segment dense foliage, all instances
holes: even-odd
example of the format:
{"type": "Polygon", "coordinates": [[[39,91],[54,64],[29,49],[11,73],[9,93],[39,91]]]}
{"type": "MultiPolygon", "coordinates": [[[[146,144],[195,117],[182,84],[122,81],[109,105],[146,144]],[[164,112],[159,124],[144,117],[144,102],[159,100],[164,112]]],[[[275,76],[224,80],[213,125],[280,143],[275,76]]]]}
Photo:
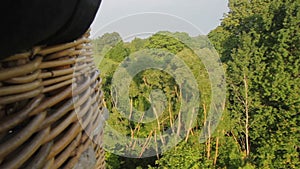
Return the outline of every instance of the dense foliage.
{"type": "MultiPolygon", "coordinates": [[[[226,107],[220,122],[215,132],[210,134],[208,139],[203,143],[199,142],[200,132],[206,117],[211,97],[210,92],[211,88],[207,71],[195,53],[200,53],[208,57],[214,52],[205,36],[191,37],[185,33],[160,32],[146,39],[137,38],[130,42],[123,42],[118,33],[106,34],[102,37],[94,40],[96,55],[99,60],[103,59],[99,67],[102,72],[103,82],[103,89],[105,93],[105,106],[111,111],[108,123],[120,132],[133,137],[159,137],[166,127],[171,127],[179,124],[174,124],[176,118],[180,117],[179,111],[181,95],[180,86],[168,73],[158,70],[151,69],[141,72],[135,76],[130,86],[130,102],[133,107],[141,111],[149,110],[151,90],[158,89],[163,91],[167,98],[166,107],[157,121],[145,124],[130,121],[126,118],[122,117],[115,107],[115,101],[112,96],[111,85],[112,76],[119,65],[124,59],[134,57],[133,53],[140,50],[154,48],[163,50],[180,57],[188,66],[196,78],[201,97],[199,113],[196,126],[188,130],[187,137],[175,147],[164,153],[151,158],[137,159],[131,159],[107,153],[107,168],[222,168],[237,169],[242,168],[246,169],[257,168],[300,168],[300,86],[300,0],[292,0],[271,1],[266,0],[229,0],[230,11],[223,19],[221,25],[209,33],[208,37],[219,53],[226,72],[227,94],[226,107]],[[198,51],[190,50],[196,46],[198,51]]],[[[166,58],[166,53],[158,51],[157,55],[162,58],[166,58]]],[[[143,152],[143,146],[137,150],[143,152]]]]}
{"type": "Polygon", "coordinates": [[[224,19],[221,26],[208,35],[220,50],[222,59],[227,66],[227,77],[228,93],[227,110],[229,114],[231,123],[230,131],[230,135],[235,137],[239,146],[241,155],[244,156],[243,161],[257,168],[299,168],[300,164],[299,148],[300,142],[299,143],[300,134],[299,130],[300,118],[299,114],[300,110],[299,84],[300,64],[300,1],[287,0],[285,1],[262,1],[232,0],[230,3],[230,12],[224,19]]]}

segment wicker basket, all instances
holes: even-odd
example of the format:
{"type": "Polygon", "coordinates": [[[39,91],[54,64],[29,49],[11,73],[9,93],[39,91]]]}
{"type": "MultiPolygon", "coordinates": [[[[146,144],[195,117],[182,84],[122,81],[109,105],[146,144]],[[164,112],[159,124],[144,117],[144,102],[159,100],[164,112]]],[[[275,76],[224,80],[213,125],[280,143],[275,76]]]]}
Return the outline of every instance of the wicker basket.
{"type": "Polygon", "coordinates": [[[50,169],[61,168],[73,168],[79,160],[82,153],[90,147],[93,147],[96,153],[97,160],[95,168],[104,168],[104,152],[98,145],[101,141],[102,134],[100,133],[89,136],[85,133],[92,133],[98,127],[99,123],[103,123],[102,116],[103,111],[102,102],[101,80],[97,69],[93,62],[90,39],[88,39],[88,33],[81,38],[74,42],[48,47],[38,46],[31,51],[12,56],[4,60],[0,60],[0,169],[29,168],[46,168],[50,169]],[[93,145],[93,141],[99,143],[93,145]]]}

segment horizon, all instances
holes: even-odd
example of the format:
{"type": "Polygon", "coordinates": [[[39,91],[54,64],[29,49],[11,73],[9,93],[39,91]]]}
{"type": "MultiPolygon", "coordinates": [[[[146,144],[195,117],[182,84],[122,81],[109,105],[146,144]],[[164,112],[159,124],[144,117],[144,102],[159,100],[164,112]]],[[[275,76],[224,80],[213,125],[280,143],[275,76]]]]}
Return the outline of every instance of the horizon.
{"type": "Polygon", "coordinates": [[[160,31],[155,32],[152,34],[150,34],[146,36],[141,36],[125,37],[125,38],[121,36],[121,34],[120,33],[115,31],[111,32],[107,32],[103,34],[100,36],[95,37],[95,39],[100,38],[105,34],[109,33],[108,34],[116,33],[119,34],[123,41],[127,43],[128,41],[129,43],[133,40],[136,39],[136,38],[145,40],[150,37],[160,32],[167,32],[172,34],[179,33],[187,33],[188,36],[192,38],[194,38],[200,36],[208,36],[206,35],[201,34],[195,35],[194,36],[188,33],[189,32],[176,31],[162,30],[160,31]]]}

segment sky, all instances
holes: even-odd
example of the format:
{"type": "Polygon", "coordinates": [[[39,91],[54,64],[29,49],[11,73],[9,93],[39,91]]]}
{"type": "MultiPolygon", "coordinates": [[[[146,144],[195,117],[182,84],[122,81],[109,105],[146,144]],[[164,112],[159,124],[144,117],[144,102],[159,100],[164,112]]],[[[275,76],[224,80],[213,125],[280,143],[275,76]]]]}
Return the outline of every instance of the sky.
{"type": "Polygon", "coordinates": [[[101,6],[91,27],[92,29],[92,38],[98,37],[106,33],[115,32],[119,32],[123,38],[127,38],[140,36],[140,37],[157,32],[158,31],[167,30],[173,32],[179,31],[180,32],[187,32],[192,36],[196,36],[200,34],[206,34],[219,25],[224,14],[228,12],[228,0],[102,0],[101,6]]]}

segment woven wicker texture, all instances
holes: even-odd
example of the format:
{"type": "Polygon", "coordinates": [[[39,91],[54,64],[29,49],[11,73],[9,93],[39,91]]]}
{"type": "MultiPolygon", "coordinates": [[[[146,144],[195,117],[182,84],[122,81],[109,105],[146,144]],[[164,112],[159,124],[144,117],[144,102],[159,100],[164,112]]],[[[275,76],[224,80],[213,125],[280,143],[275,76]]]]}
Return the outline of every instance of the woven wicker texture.
{"type": "Polygon", "coordinates": [[[98,127],[99,123],[103,123],[102,116],[103,111],[102,102],[101,80],[99,77],[99,72],[93,62],[91,46],[88,34],[74,42],[48,47],[35,47],[32,51],[19,54],[10,57],[4,60],[0,60],[0,169],[35,168],[46,168],[50,169],[63,168],[73,168],[77,163],[82,153],[90,147],[94,147],[97,160],[95,168],[104,168],[104,151],[97,144],[93,144],[93,140],[97,143],[101,143],[102,132],[93,135],[91,140],[86,133],[92,133],[98,127]]]}

